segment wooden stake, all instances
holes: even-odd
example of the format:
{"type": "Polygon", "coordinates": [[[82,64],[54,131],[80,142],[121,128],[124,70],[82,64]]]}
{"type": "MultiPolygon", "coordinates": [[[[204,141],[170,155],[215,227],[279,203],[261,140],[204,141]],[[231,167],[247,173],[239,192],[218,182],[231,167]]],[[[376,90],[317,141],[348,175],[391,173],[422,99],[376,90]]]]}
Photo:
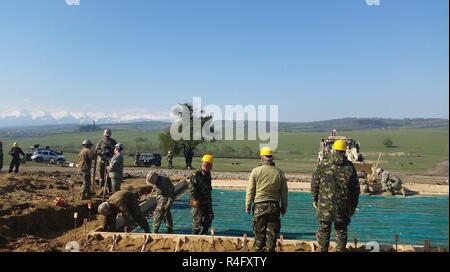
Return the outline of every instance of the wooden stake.
{"type": "Polygon", "coordinates": [[[425,240],[424,243],[424,252],[431,252],[431,244],[430,240],[425,240]]]}
{"type": "Polygon", "coordinates": [[[282,252],[283,252],[283,244],[284,236],[282,235],[280,235],[279,246],[279,251],[282,252]]]}
{"type": "Polygon", "coordinates": [[[150,235],[144,235],[144,243],[141,249],[141,252],[144,252],[146,247],[146,245],[150,237],[150,235]]]}

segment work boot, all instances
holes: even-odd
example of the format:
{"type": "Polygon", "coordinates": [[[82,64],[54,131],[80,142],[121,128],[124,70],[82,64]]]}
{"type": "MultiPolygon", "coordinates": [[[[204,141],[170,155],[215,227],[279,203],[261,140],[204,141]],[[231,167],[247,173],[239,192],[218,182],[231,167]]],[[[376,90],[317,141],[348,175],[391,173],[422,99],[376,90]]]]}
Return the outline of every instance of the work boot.
{"type": "Polygon", "coordinates": [[[386,190],[383,192],[383,196],[394,196],[395,195],[393,191],[389,190],[386,190]]]}
{"type": "Polygon", "coordinates": [[[167,229],[167,234],[173,234],[173,229],[169,228],[171,229],[167,229]]]}
{"type": "Polygon", "coordinates": [[[406,189],[404,187],[403,189],[402,187],[401,192],[403,196],[404,197],[408,196],[407,195],[406,189]]]}

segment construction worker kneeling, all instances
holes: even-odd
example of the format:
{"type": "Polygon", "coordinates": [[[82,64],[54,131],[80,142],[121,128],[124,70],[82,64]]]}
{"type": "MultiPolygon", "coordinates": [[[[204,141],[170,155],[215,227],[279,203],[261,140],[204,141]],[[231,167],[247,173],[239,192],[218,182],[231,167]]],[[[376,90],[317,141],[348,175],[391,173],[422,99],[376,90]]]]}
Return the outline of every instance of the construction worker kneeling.
{"type": "Polygon", "coordinates": [[[153,233],[158,233],[161,222],[164,221],[167,229],[167,233],[173,233],[173,222],[172,218],[171,209],[172,204],[175,199],[175,190],[174,186],[171,181],[168,177],[160,176],[155,172],[149,172],[146,179],[146,183],[151,186],[156,193],[157,206],[154,211],[153,218],[153,233]]]}
{"type": "Polygon", "coordinates": [[[144,215],[141,211],[138,203],[139,195],[136,193],[129,191],[122,190],[115,193],[105,202],[99,205],[98,209],[98,213],[104,216],[102,226],[100,230],[112,232],[116,232],[116,218],[118,213],[122,213],[125,220],[125,226],[129,226],[132,218],[146,233],[150,233],[150,229],[147,221],[144,215]]]}

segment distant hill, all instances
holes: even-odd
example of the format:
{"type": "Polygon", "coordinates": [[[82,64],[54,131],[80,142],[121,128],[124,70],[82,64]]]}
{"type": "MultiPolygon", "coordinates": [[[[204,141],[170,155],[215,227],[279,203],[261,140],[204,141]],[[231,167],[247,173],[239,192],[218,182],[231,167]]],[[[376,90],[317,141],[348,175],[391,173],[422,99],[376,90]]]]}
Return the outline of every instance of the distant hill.
{"type": "Polygon", "coordinates": [[[22,138],[29,137],[43,137],[48,135],[65,133],[78,132],[100,131],[106,128],[117,129],[133,130],[144,131],[160,131],[165,129],[170,126],[170,122],[160,121],[145,121],[141,122],[113,124],[107,124],[95,125],[95,128],[90,125],[71,124],[61,125],[26,126],[11,127],[5,128],[0,128],[0,139],[22,138]]]}
{"type": "Polygon", "coordinates": [[[279,123],[279,131],[292,131],[315,132],[321,132],[336,129],[340,131],[369,130],[370,129],[412,129],[435,128],[449,129],[449,119],[431,118],[397,119],[373,118],[344,118],[340,119],[321,121],[297,123],[279,123]]]}
{"type": "MultiPolygon", "coordinates": [[[[279,122],[279,131],[302,132],[322,132],[334,129],[341,131],[368,130],[373,129],[449,129],[449,119],[429,118],[399,119],[369,118],[344,118],[340,119],[311,122],[279,122]]],[[[26,126],[18,127],[0,128],[0,138],[4,139],[12,138],[35,137],[42,137],[47,135],[83,131],[89,126],[77,124],[69,124],[67,125],[26,126]]],[[[161,131],[170,127],[171,122],[163,121],[142,121],[142,122],[106,124],[98,125],[95,130],[101,130],[105,128],[146,131],[161,131]]]]}

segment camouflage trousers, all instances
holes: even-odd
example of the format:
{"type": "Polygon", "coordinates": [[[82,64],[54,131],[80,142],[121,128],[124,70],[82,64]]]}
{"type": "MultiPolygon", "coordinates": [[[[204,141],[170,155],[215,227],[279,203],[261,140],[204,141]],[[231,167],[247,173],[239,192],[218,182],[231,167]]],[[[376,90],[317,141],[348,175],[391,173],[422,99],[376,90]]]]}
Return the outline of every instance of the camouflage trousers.
{"type": "MultiPolygon", "coordinates": [[[[320,248],[321,252],[328,252],[329,249],[331,230],[333,222],[325,221],[319,221],[319,230],[316,235],[320,248]]],[[[348,231],[348,226],[349,222],[334,222],[335,232],[335,237],[337,245],[337,251],[344,251],[346,250],[348,231]]]]}
{"type": "Polygon", "coordinates": [[[210,227],[214,218],[214,215],[212,210],[212,206],[208,203],[204,203],[197,207],[193,207],[192,210],[193,223],[192,226],[192,233],[196,235],[200,234],[203,235],[207,235],[210,227]]]}
{"type": "Polygon", "coordinates": [[[111,186],[112,192],[110,189],[110,192],[114,193],[120,191],[122,179],[123,179],[121,175],[117,175],[112,173],[110,173],[111,182],[111,186]]]}
{"type": "Polygon", "coordinates": [[[171,211],[172,199],[159,195],[157,197],[157,206],[153,214],[153,233],[158,233],[162,220],[165,224],[167,229],[167,233],[173,233],[173,221],[171,211]]]}
{"type": "MultiPolygon", "coordinates": [[[[101,160],[99,163],[99,172],[100,182],[100,186],[103,190],[105,183],[105,173],[106,167],[107,167],[109,163],[106,161],[101,160]]],[[[111,180],[110,178],[107,178],[107,188],[110,193],[112,191],[112,187],[111,180]]]]}
{"type": "Polygon", "coordinates": [[[254,248],[255,252],[275,252],[276,242],[281,228],[280,215],[280,208],[279,203],[273,202],[264,202],[262,203],[255,203],[253,210],[253,228],[255,237],[254,248]]]}
{"type": "Polygon", "coordinates": [[[12,159],[10,164],[9,173],[12,173],[14,168],[14,172],[17,173],[19,172],[19,168],[21,163],[20,159],[12,159]]]}
{"type": "Polygon", "coordinates": [[[389,180],[388,182],[382,183],[382,189],[386,191],[391,191],[389,192],[395,193],[401,191],[402,187],[402,185],[401,181],[395,180],[389,180]]]}
{"type": "Polygon", "coordinates": [[[363,192],[366,193],[370,192],[369,185],[369,183],[367,179],[361,178],[359,179],[359,183],[363,188],[363,192]]]}
{"type": "Polygon", "coordinates": [[[90,195],[91,177],[91,171],[89,170],[85,171],[80,172],[83,180],[82,190],[83,198],[91,196],[90,195]]]}

